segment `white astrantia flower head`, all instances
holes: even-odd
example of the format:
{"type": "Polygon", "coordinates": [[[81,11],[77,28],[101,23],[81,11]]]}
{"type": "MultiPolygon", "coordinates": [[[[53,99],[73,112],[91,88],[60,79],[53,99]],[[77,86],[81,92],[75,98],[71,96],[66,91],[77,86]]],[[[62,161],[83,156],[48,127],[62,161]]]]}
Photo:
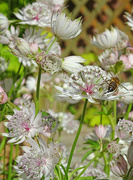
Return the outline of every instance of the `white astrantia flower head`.
{"type": "Polygon", "coordinates": [[[54,178],[54,169],[55,163],[59,162],[58,161],[57,157],[54,156],[54,144],[51,142],[48,147],[44,139],[40,137],[38,138],[39,146],[33,139],[29,139],[27,140],[31,147],[25,146],[22,147],[24,153],[22,156],[18,156],[16,162],[17,160],[17,166],[15,166],[15,168],[17,172],[20,176],[21,179],[22,177],[22,180],[29,179],[35,180],[39,180],[44,176],[45,176],[45,180],[50,180],[50,176],[53,180],[54,178]]]}
{"type": "Polygon", "coordinates": [[[23,106],[21,110],[14,109],[14,114],[12,115],[6,115],[6,117],[9,121],[10,122],[6,122],[5,125],[9,130],[9,133],[2,133],[2,135],[8,137],[12,137],[12,139],[7,142],[11,143],[14,143],[15,141],[17,145],[18,144],[24,142],[27,138],[31,138],[33,137],[38,133],[42,132],[43,129],[42,124],[42,114],[40,111],[35,118],[35,105],[33,102],[30,107],[31,108],[24,107],[23,106]]]}
{"type": "Polygon", "coordinates": [[[91,39],[91,43],[101,49],[108,49],[113,48],[122,49],[126,47],[128,42],[128,37],[125,33],[121,31],[117,28],[111,27],[111,30],[106,29],[103,33],[99,34],[98,34],[91,39]]]}
{"type": "Polygon", "coordinates": [[[118,53],[117,49],[111,48],[109,49],[107,49],[98,57],[100,61],[102,67],[107,70],[108,69],[109,69],[111,65],[115,65],[117,63],[118,59],[118,53]]]}
{"type": "Polygon", "coordinates": [[[9,23],[7,17],[1,13],[0,14],[0,34],[3,34],[6,29],[8,29],[9,25],[9,23]]]}
{"type": "Polygon", "coordinates": [[[51,21],[51,26],[53,34],[57,37],[61,39],[70,39],[74,38],[80,34],[82,30],[82,22],[81,18],[75,19],[73,22],[69,16],[65,16],[67,15],[63,12],[59,13],[60,12],[54,12],[51,21]]]}
{"type": "Polygon", "coordinates": [[[45,54],[45,52],[42,52],[36,55],[36,62],[41,65],[42,69],[43,69],[47,72],[50,72],[52,74],[59,71],[61,68],[61,60],[58,55],[47,53],[49,54],[45,54]]]}
{"type": "Polygon", "coordinates": [[[50,27],[50,21],[52,13],[52,12],[48,7],[47,5],[42,3],[34,2],[35,3],[29,4],[24,8],[21,10],[19,10],[19,13],[13,13],[15,14],[17,18],[21,20],[20,24],[23,24],[36,25],[40,27],[50,27]]]}
{"type": "Polygon", "coordinates": [[[72,134],[76,131],[78,130],[79,125],[79,121],[75,120],[74,119],[74,115],[73,115],[70,113],[66,113],[58,112],[60,113],[56,113],[56,115],[60,123],[60,127],[64,129],[63,130],[67,132],[68,133],[72,134]]]}
{"type": "Polygon", "coordinates": [[[0,56],[0,74],[1,74],[8,68],[9,62],[6,61],[4,57],[0,56]]]}
{"type": "Polygon", "coordinates": [[[59,87],[60,86],[55,86],[56,88],[63,96],[70,97],[73,99],[80,100],[84,98],[85,98],[89,99],[87,100],[93,103],[96,103],[95,99],[103,99],[102,95],[103,97],[104,88],[106,88],[107,84],[106,82],[105,84],[105,79],[106,81],[110,80],[110,74],[107,74],[106,71],[102,70],[100,67],[96,66],[85,66],[78,72],[71,74],[70,78],[67,81],[68,85],[67,89],[59,87]]]}
{"type": "Polygon", "coordinates": [[[31,52],[30,47],[28,42],[22,38],[14,37],[13,37],[11,41],[9,43],[9,48],[12,54],[13,54],[18,57],[20,57],[27,58],[30,54],[31,56],[31,52]]]}
{"type": "MultiPolygon", "coordinates": [[[[131,28],[132,31],[133,29],[133,14],[131,12],[131,14],[127,12],[125,12],[125,17],[127,18],[128,22],[125,23],[131,28]]],[[[132,10],[132,12],[133,12],[133,11],[132,10]]]]}
{"type": "Polygon", "coordinates": [[[85,170],[85,171],[81,176],[81,177],[84,176],[82,177],[94,176],[96,180],[102,179],[106,179],[107,177],[107,176],[104,172],[99,169],[94,168],[90,167],[85,170]]]}
{"type": "Polygon", "coordinates": [[[118,137],[119,138],[126,141],[130,142],[133,141],[133,122],[129,120],[123,119],[121,121],[120,119],[116,127],[116,133],[118,137]]]}
{"type": "Polygon", "coordinates": [[[30,68],[32,71],[35,71],[38,66],[36,62],[32,59],[31,59],[24,57],[19,57],[19,62],[21,63],[22,61],[23,66],[26,67],[30,68]]]}
{"type": "Polygon", "coordinates": [[[80,63],[84,63],[86,60],[83,58],[79,56],[67,56],[69,57],[65,57],[62,61],[62,63],[61,68],[67,72],[70,73],[76,72],[80,70],[81,70],[82,66],[83,67],[80,63]]]}

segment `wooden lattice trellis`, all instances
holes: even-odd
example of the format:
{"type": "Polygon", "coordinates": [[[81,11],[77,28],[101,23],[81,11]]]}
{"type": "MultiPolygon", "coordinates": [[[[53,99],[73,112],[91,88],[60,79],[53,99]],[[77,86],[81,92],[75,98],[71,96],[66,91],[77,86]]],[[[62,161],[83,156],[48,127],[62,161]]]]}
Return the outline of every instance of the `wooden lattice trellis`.
{"type": "Polygon", "coordinates": [[[83,30],[81,34],[77,37],[75,39],[64,41],[62,41],[62,46],[63,50],[62,52],[62,56],[75,55],[80,55],[83,53],[93,52],[97,54],[99,54],[100,50],[91,44],[90,43],[90,36],[91,36],[98,32],[103,32],[106,28],[110,28],[112,24],[112,26],[117,27],[121,30],[123,31],[129,36],[130,42],[133,46],[133,32],[129,30],[131,29],[124,23],[128,20],[123,16],[125,12],[127,12],[131,13],[132,8],[133,0],[68,0],[67,2],[67,6],[69,11],[72,12],[72,19],[78,18],[78,17],[82,16],[83,20],[83,30]]]}

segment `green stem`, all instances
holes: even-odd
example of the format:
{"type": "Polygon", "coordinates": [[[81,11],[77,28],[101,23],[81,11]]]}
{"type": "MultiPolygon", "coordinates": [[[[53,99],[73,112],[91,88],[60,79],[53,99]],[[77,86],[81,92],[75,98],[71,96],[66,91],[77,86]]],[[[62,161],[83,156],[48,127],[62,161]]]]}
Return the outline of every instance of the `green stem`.
{"type": "Polygon", "coordinates": [[[77,142],[78,138],[80,134],[83,122],[85,114],[86,107],[87,105],[88,99],[85,99],[85,101],[83,111],[82,118],[80,122],[80,123],[76,136],[73,144],[71,150],[68,162],[66,170],[67,174],[68,173],[71,162],[73,155],[77,142]]]}
{"type": "Polygon", "coordinates": [[[128,119],[128,116],[132,108],[132,104],[133,103],[129,104],[125,117],[125,119],[128,119]]]}
{"type": "Polygon", "coordinates": [[[114,123],[116,126],[117,116],[117,102],[118,101],[114,100],[114,123]]]}
{"type": "Polygon", "coordinates": [[[11,143],[10,148],[10,154],[9,161],[8,174],[8,179],[6,180],[11,180],[12,168],[12,162],[13,158],[12,160],[13,156],[13,143],[11,143]]]}
{"type": "Polygon", "coordinates": [[[36,97],[36,116],[38,114],[39,110],[39,93],[40,87],[41,73],[41,66],[39,66],[39,70],[37,84],[36,97]]]}
{"type": "Polygon", "coordinates": [[[54,37],[54,39],[52,43],[50,45],[45,54],[49,54],[48,53],[52,46],[55,42],[57,39],[57,37],[54,37]]]}
{"type": "Polygon", "coordinates": [[[104,172],[108,174],[109,176],[108,172],[109,174],[108,170],[109,168],[108,167],[108,163],[107,158],[105,152],[103,152],[103,157],[105,165],[104,168],[104,172]]]}
{"type": "Polygon", "coordinates": [[[88,164],[82,171],[74,180],[78,180],[78,179],[85,171],[97,158],[98,157],[99,157],[101,153],[98,153],[88,164]]]}

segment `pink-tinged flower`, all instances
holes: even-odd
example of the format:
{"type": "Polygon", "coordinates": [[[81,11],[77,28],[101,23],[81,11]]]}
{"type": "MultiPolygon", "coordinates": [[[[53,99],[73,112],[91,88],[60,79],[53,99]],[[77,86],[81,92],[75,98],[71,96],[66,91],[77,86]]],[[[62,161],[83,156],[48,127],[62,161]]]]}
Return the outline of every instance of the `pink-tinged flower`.
{"type": "Polygon", "coordinates": [[[38,45],[35,41],[31,43],[30,42],[29,46],[32,54],[37,54],[38,50],[38,45]]]}
{"type": "Polygon", "coordinates": [[[105,137],[107,129],[106,130],[106,126],[105,128],[102,124],[99,124],[99,126],[95,125],[95,132],[97,136],[99,139],[103,139],[105,137]]]}
{"type": "Polygon", "coordinates": [[[61,96],[66,97],[64,96],[69,97],[73,99],[80,100],[84,98],[86,98],[92,103],[98,103],[94,100],[99,99],[107,98],[103,96],[103,93],[105,89],[105,85],[107,89],[107,84],[105,83],[105,79],[107,82],[110,78],[110,75],[105,72],[107,71],[102,70],[100,67],[96,66],[85,66],[79,71],[72,74],[71,74],[70,78],[65,81],[68,83],[68,84],[66,88],[62,88],[58,86],[55,86],[55,87],[59,92],[60,90],[60,98],[61,96]]]}
{"type": "Polygon", "coordinates": [[[133,122],[129,120],[122,119],[121,121],[120,119],[116,127],[116,133],[118,137],[119,138],[123,140],[125,140],[129,142],[131,142],[133,139],[133,122]]]}
{"type": "Polygon", "coordinates": [[[0,87],[0,104],[5,104],[8,100],[8,96],[7,95],[1,86],[0,87]]]}
{"type": "Polygon", "coordinates": [[[58,127],[59,123],[58,125],[58,121],[57,118],[52,116],[53,115],[47,114],[49,115],[44,115],[42,119],[43,121],[43,126],[42,124],[43,128],[42,134],[47,137],[50,137],[53,132],[55,132],[58,127]]]}
{"type": "Polygon", "coordinates": [[[130,144],[129,148],[128,149],[127,156],[128,162],[131,167],[133,167],[133,140],[130,144]]]}
{"type": "Polygon", "coordinates": [[[39,146],[33,139],[29,139],[27,140],[31,147],[25,146],[22,147],[24,153],[22,156],[18,156],[16,162],[17,160],[17,166],[15,166],[15,169],[22,179],[24,180],[26,179],[39,180],[44,176],[45,176],[45,180],[50,180],[50,176],[53,180],[54,178],[54,169],[55,163],[59,162],[58,161],[57,157],[55,157],[53,153],[54,151],[54,145],[53,143],[49,144],[49,148],[47,145],[44,139],[40,137],[38,138],[39,146]]]}
{"type": "Polygon", "coordinates": [[[21,10],[19,10],[19,13],[13,13],[15,14],[17,18],[21,20],[20,24],[23,24],[36,25],[40,27],[50,27],[51,18],[52,14],[52,12],[47,5],[42,3],[35,2],[31,4],[29,4],[24,8],[21,10]]]}
{"type": "Polygon", "coordinates": [[[133,120],[133,112],[132,110],[129,114],[128,118],[132,120],[133,120]]]}
{"type": "Polygon", "coordinates": [[[7,142],[12,143],[16,142],[16,144],[18,144],[24,142],[27,138],[31,138],[35,136],[36,134],[42,132],[43,129],[42,124],[42,116],[41,118],[42,113],[40,111],[35,118],[35,105],[33,102],[30,107],[31,108],[26,107],[22,107],[22,109],[20,111],[16,109],[14,109],[14,114],[12,115],[6,115],[6,117],[9,121],[10,122],[6,122],[5,125],[9,130],[9,133],[2,133],[2,135],[8,137],[12,137],[12,139],[7,142]]]}
{"type": "Polygon", "coordinates": [[[121,31],[117,28],[111,27],[111,30],[106,29],[104,32],[95,36],[91,39],[91,43],[99,48],[104,49],[108,49],[113,48],[122,49],[126,47],[128,43],[128,37],[125,33],[121,31]]]}
{"type": "Polygon", "coordinates": [[[110,168],[111,170],[116,176],[121,177],[122,177],[126,176],[128,168],[127,166],[127,162],[126,161],[122,155],[120,155],[118,156],[111,161],[110,164],[110,168]]]}
{"type": "Polygon", "coordinates": [[[112,154],[116,154],[114,155],[120,154],[120,151],[122,147],[123,146],[119,144],[115,141],[111,141],[108,145],[107,147],[108,151],[112,154]]]}
{"type": "Polygon", "coordinates": [[[70,17],[71,16],[65,16],[67,15],[63,12],[59,13],[60,12],[54,12],[51,21],[51,26],[53,34],[57,37],[61,39],[70,39],[74,38],[80,34],[82,30],[82,22],[81,17],[77,19],[76,18],[73,22],[70,17]]]}
{"type": "Polygon", "coordinates": [[[120,56],[119,60],[123,62],[124,68],[126,70],[130,70],[128,69],[132,68],[133,64],[131,64],[130,59],[132,58],[133,60],[133,55],[132,54],[128,56],[124,55],[120,56]]]}

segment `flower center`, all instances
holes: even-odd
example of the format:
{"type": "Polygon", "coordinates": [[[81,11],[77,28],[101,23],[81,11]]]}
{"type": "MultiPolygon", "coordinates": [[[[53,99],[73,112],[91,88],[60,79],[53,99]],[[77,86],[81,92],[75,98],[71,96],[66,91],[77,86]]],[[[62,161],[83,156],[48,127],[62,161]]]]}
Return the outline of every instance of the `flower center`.
{"type": "Polygon", "coordinates": [[[26,131],[27,133],[30,129],[29,124],[26,122],[25,121],[22,125],[22,126],[26,131]]]}

